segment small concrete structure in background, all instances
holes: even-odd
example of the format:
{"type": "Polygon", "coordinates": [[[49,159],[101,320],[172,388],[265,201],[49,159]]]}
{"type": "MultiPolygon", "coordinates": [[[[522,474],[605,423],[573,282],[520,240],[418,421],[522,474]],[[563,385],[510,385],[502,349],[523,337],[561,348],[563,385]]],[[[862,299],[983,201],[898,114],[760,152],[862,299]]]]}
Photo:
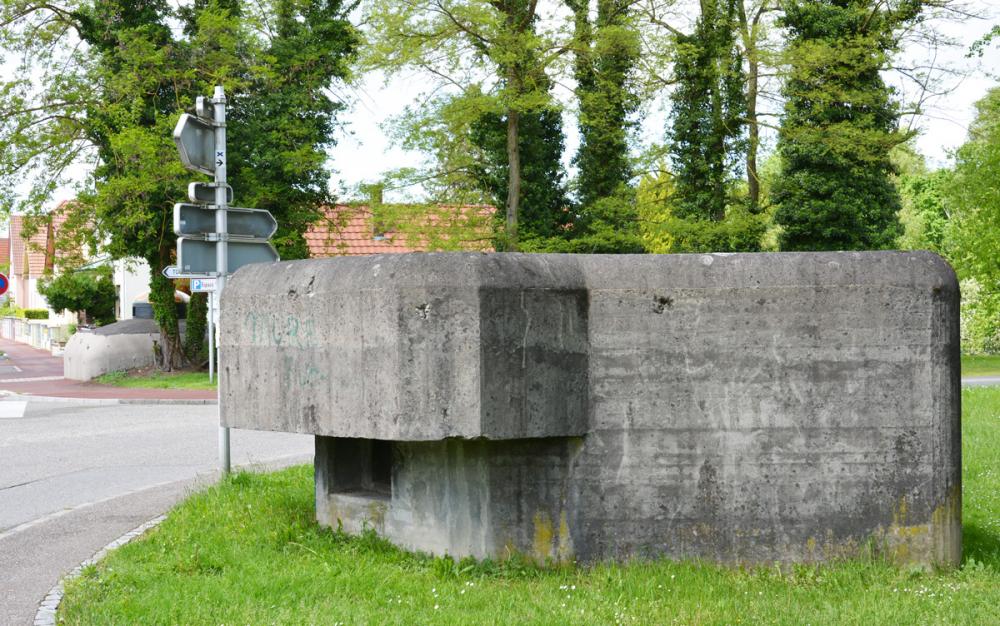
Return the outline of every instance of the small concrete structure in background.
{"type": "Polygon", "coordinates": [[[64,376],[69,379],[86,381],[110,372],[153,366],[154,362],[153,344],[160,339],[159,329],[155,321],[146,319],[132,319],[125,321],[116,322],[90,331],[79,331],[70,338],[63,353],[64,367],[64,376]]]}
{"type": "Polygon", "coordinates": [[[898,562],[957,565],[961,554],[958,287],[950,266],[931,253],[850,253],[617,256],[606,255],[418,254],[326,259],[246,266],[236,273],[222,298],[222,422],[231,427],[315,434],[316,506],[320,523],[355,531],[367,526],[406,548],[456,556],[499,557],[521,552],[541,561],[669,556],[745,563],[822,561],[877,551],[898,562]]]}

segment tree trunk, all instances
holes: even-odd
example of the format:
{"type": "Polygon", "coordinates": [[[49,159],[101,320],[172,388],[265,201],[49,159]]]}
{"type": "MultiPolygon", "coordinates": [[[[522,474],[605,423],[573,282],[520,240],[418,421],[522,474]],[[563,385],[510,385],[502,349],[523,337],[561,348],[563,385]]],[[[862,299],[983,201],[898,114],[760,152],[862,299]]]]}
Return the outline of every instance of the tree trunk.
{"type": "Polygon", "coordinates": [[[760,209],[760,183],[757,165],[757,155],[759,148],[759,127],[757,115],[758,86],[760,69],[759,54],[757,46],[758,29],[761,17],[766,5],[762,2],[753,18],[752,23],[748,21],[745,6],[745,0],[740,0],[737,7],[742,40],[748,65],[747,74],[746,109],[747,114],[748,138],[746,161],[749,209],[751,213],[757,213],[760,209]]]}
{"type": "Polygon", "coordinates": [[[749,211],[756,214],[759,210],[760,196],[760,184],[757,166],[757,154],[759,147],[759,127],[757,117],[758,78],[759,74],[759,64],[756,59],[756,55],[749,55],[747,82],[747,99],[746,103],[748,130],[748,139],[746,161],[748,188],[749,211]]]}
{"type": "Polygon", "coordinates": [[[506,225],[507,247],[508,251],[518,251],[518,217],[521,183],[521,175],[519,145],[519,113],[514,110],[507,110],[507,145],[508,167],[508,181],[506,225]]]}
{"type": "Polygon", "coordinates": [[[184,361],[182,340],[179,333],[177,310],[174,294],[175,290],[173,281],[163,276],[162,271],[169,262],[170,258],[169,254],[170,248],[160,249],[160,254],[148,260],[151,270],[149,301],[152,307],[154,317],[160,329],[160,337],[159,346],[162,356],[158,365],[163,371],[170,371],[184,367],[184,361]]]}

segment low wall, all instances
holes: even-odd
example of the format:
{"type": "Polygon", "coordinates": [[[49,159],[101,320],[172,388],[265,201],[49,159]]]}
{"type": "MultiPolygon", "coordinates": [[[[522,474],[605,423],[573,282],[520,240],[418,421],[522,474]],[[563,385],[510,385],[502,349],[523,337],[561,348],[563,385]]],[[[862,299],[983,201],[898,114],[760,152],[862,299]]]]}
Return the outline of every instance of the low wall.
{"type": "Polygon", "coordinates": [[[69,325],[59,320],[33,320],[9,316],[0,317],[0,337],[27,344],[39,349],[52,350],[67,341],[70,335],[69,330],[69,325]]]}
{"type": "Polygon", "coordinates": [[[517,550],[541,560],[584,560],[641,556],[699,557],[728,562],[821,561],[876,550],[899,562],[957,565],[961,552],[958,289],[954,274],[944,261],[929,252],[621,256],[587,255],[453,254],[386,255],[245,266],[233,276],[222,300],[221,420],[229,426],[316,434],[317,517],[324,523],[356,530],[367,524],[402,546],[456,556],[501,556],[517,550]]]}

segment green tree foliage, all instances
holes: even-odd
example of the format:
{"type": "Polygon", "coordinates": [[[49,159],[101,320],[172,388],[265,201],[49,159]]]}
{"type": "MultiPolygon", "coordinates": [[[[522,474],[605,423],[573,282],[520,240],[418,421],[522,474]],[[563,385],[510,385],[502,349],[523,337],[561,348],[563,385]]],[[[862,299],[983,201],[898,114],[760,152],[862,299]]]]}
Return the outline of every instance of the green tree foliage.
{"type": "Polygon", "coordinates": [[[1000,249],[1000,166],[1000,87],[994,87],[977,105],[977,116],[969,130],[969,140],[957,151],[954,175],[947,189],[947,200],[953,212],[948,235],[951,251],[951,259],[961,277],[975,280],[978,284],[975,302],[978,327],[976,331],[982,349],[1000,349],[1000,249]]]}
{"type": "Polygon", "coordinates": [[[791,37],[786,52],[788,70],[783,89],[785,100],[778,145],[783,167],[774,189],[777,223],[781,226],[780,247],[786,250],[876,249],[893,247],[902,230],[897,216],[901,199],[889,178],[894,170],[888,153],[907,138],[898,129],[899,109],[880,74],[898,45],[898,31],[919,18],[924,2],[916,0],[887,4],[873,0],[789,0],[781,4],[785,12],[779,21],[791,37]]]}
{"type": "Polygon", "coordinates": [[[739,204],[728,207],[724,219],[718,220],[680,218],[673,214],[674,200],[674,177],[662,164],[655,176],[649,175],[642,177],[637,190],[637,204],[639,235],[646,252],[654,253],[739,252],[753,252],[762,250],[764,237],[769,225],[769,216],[765,213],[751,213],[747,207],[739,204]]]}
{"type": "Polygon", "coordinates": [[[188,303],[185,329],[184,346],[185,356],[189,362],[200,365],[207,357],[207,344],[206,340],[208,304],[208,293],[192,293],[188,303]]]}
{"type": "Polygon", "coordinates": [[[725,217],[732,187],[745,149],[744,122],[746,108],[744,86],[743,60],[736,46],[736,0],[706,0],[701,3],[702,11],[691,35],[676,34],[676,56],[674,70],[677,86],[671,97],[671,127],[669,132],[670,148],[675,178],[672,212],[676,218],[720,221],[725,217]]]}
{"type": "MultiPolygon", "coordinates": [[[[524,247],[526,241],[558,237],[570,221],[569,204],[562,166],[560,161],[564,146],[561,114],[556,108],[520,113],[518,146],[521,162],[520,208],[518,222],[518,239],[524,247]]],[[[471,126],[472,143],[479,148],[479,158],[473,169],[475,178],[496,206],[508,206],[509,168],[505,117],[495,114],[485,114],[471,126]]],[[[501,237],[498,248],[508,247],[501,237]]]]}
{"type": "Polygon", "coordinates": [[[614,195],[603,197],[580,209],[577,213],[572,224],[567,226],[566,232],[547,239],[536,239],[526,242],[521,248],[530,252],[541,252],[622,254],[641,253],[645,251],[638,221],[638,210],[634,190],[622,185],[614,195]]]}
{"type": "Polygon", "coordinates": [[[904,230],[898,241],[897,247],[904,249],[930,250],[949,257],[946,238],[949,222],[949,211],[945,196],[952,177],[950,170],[938,170],[931,172],[904,174],[899,177],[897,184],[901,198],[902,207],[899,216],[904,230]]]}
{"type": "MultiPolygon", "coordinates": [[[[365,18],[368,25],[369,43],[365,66],[379,69],[389,75],[407,68],[419,69],[449,91],[449,95],[462,103],[464,127],[472,134],[472,126],[484,119],[500,123],[506,154],[507,185],[503,245],[509,249],[517,249],[524,169],[529,163],[522,156],[522,117],[530,125],[538,122],[538,131],[553,126],[553,120],[541,121],[554,106],[549,91],[551,81],[545,72],[561,57],[565,48],[557,42],[558,34],[538,28],[537,2],[533,0],[417,0],[402,4],[388,0],[376,0],[369,5],[365,18]]],[[[486,170],[495,170],[500,161],[495,158],[484,160],[486,170]]]]}
{"type": "Polygon", "coordinates": [[[345,14],[354,6],[338,0],[274,0],[267,13],[256,16],[272,34],[261,43],[261,48],[242,71],[249,73],[251,80],[231,101],[227,125],[227,143],[232,146],[227,174],[241,205],[269,210],[279,223],[273,241],[283,259],[307,258],[308,250],[303,235],[309,225],[321,217],[323,206],[334,204],[335,200],[330,190],[330,171],[327,167],[327,150],[335,145],[336,116],[345,106],[327,93],[334,81],[349,78],[358,38],[345,14]],[[253,64],[266,63],[264,69],[258,70],[253,64]]]}
{"type": "Polygon", "coordinates": [[[67,8],[45,3],[22,2],[4,4],[3,45],[25,54],[25,75],[40,75],[40,80],[20,79],[4,85],[0,100],[5,116],[0,136],[11,148],[0,161],[0,175],[6,183],[19,178],[24,171],[34,171],[27,197],[16,207],[8,194],[6,207],[39,213],[67,168],[88,158],[94,164],[91,183],[71,206],[78,227],[91,231],[114,258],[140,257],[151,266],[150,301],[160,328],[164,368],[176,368],[183,362],[172,283],[160,274],[173,261],[172,204],[184,198],[186,184],[195,176],[181,168],[171,136],[178,115],[193,104],[194,96],[210,94],[214,84],[223,84],[232,97],[229,124],[229,174],[239,197],[272,209],[279,221],[279,250],[287,259],[306,254],[301,235],[321,203],[330,201],[324,164],[338,105],[325,93],[333,79],[346,75],[346,61],[356,41],[339,0],[277,0],[253,4],[230,0],[199,1],[180,12],[184,32],[174,32],[174,12],[165,0],[85,0],[67,8]]]}
{"type": "MultiPolygon", "coordinates": [[[[759,250],[767,224],[766,216],[752,214],[748,209],[740,177],[744,161],[756,165],[756,158],[747,158],[747,80],[744,55],[736,35],[747,29],[744,39],[756,46],[760,35],[755,24],[746,22],[746,13],[741,0],[703,0],[692,32],[688,34],[666,24],[674,42],[673,69],[675,88],[671,95],[670,125],[667,132],[671,171],[661,165],[657,175],[644,177],[638,190],[641,239],[649,252],[722,252],[759,250]]],[[[750,21],[758,19],[762,8],[755,5],[750,21]]],[[[756,208],[755,199],[749,203],[756,208]]]]}
{"type": "Polygon", "coordinates": [[[574,76],[577,82],[576,93],[579,106],[580,145],[573,161],[578,169],[576,188],[579,205],[586,207],[601,199],[614,196],[633,176],[629,151],[629,136],[635,125],[634,115],[639,105],[634,78],[640,47],[637,31],[633,23],[632,7],[634,3],[628,0],[597,0],[596,19],[592,22],[589,0],[566,0],[574,16],[574,76]]]}
{"type": "Polygon", "coordinates": [[[65,271],[57,276],[44,278],[39,284],[39,293],[45,297],[50,307],[55,311],[67,310],[84,315],[88,323],[103,325],[115,322],[115,307],[117,300],[117,290],[114,284],[110,267],[102,267],[96,270],[78,271],[65,271]]]}

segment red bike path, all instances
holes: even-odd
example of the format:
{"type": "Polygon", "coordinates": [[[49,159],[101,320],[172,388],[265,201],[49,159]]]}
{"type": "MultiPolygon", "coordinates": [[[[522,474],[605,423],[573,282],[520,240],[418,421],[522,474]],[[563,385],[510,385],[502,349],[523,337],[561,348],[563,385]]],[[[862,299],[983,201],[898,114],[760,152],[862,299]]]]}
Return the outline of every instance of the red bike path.
{"type": "Polygon", "coordinates": [[[20,395],[69,398],[137,400],[216,400],[217,392],[213,390],[128,388],[72,380],[64,378],[63,360],[61,356],[53,356],[50,352],[6,339],[0,338],[0,350],[5,354],[5,358],[0,358],[0,390],[20,395]]]}

